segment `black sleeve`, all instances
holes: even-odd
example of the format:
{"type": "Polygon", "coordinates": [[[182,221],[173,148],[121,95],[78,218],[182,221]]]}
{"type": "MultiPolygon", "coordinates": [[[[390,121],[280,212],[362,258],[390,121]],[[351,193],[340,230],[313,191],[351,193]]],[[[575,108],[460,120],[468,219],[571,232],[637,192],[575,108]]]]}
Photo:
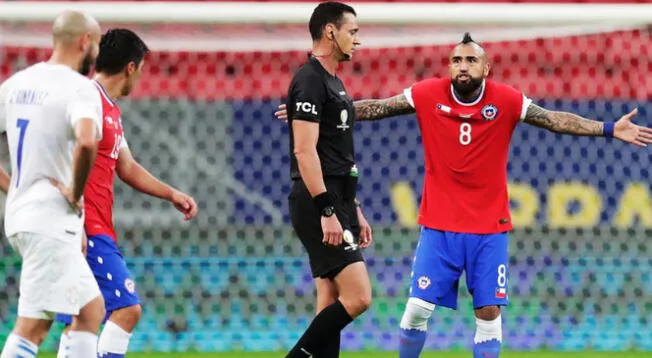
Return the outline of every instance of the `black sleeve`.
{"type": "Polygon", "coordinates": [[[287,104],[292,107],[292,120],[303,120],[313,122],[319,122],[321,117],[322,109],[327,97],[325,85],[322,77],[318,74],[314,72],[306,72],[298,73],[294,84],[288,97],[292,102],[287,104]]]}

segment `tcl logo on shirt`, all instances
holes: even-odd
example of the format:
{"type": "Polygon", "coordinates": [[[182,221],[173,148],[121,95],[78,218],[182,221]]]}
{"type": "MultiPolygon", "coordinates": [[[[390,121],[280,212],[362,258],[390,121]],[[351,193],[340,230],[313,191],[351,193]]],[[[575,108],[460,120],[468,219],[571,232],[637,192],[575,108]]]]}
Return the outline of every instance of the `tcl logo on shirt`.
{"type": "Polygon", "coordinates": [[[316,110],[316,106],[315,105],[308,102],[297,102],[296,105],[296,111],[301,111],[306,113],[310,113],[316,115],[318,114],[316,110]]]}

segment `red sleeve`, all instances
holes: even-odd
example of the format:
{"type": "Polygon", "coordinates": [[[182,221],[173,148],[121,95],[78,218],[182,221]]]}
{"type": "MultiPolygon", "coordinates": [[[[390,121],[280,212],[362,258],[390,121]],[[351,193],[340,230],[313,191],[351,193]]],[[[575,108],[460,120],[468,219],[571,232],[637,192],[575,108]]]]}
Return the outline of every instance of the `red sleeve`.
{"type": "Polygon", "coordinates": [[[514,122],[523,121],[527,112],[527,109],[532,100],[528,98],[525,94],[518,90],[510,86],[503,84],[498,84],[500,90],[505,94],[501,97],[507,101],[506,107],[510,109],[510,113],[515,113],[513,118],[514,122]]]}
{"type": "Polygon", "coordinates": [[[428,79],[416,83],[410,87],[409,87],[404,90],[404,94],[409,102],[415,110],[424,105],[428,104],[423,102],[428,100],[428,95],[433,93],[433,88],[440,79],[428,79]]]}

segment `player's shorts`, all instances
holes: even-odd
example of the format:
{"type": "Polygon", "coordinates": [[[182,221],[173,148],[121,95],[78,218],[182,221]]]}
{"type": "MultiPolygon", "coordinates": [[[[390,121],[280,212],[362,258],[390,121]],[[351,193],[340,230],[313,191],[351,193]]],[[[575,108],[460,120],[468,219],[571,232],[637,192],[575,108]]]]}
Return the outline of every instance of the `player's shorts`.
{"type": "Polygon", "coordinates": [[[81,251],[81,235],[78,241],[60,240],[56,238],[34,233],[21,232],[8,237],[9,242],[22,258],[22,264],[20,278],[20,295],[18,303],[18,316],[27,318],[52,320],[57,312],[72,315],[78,315],[81,308],[100,295],[100,291],[91,271],[81,251]]]}
{"type": "Polygon", "coordinates": [[[358,245],[360,230],[356,209],[354,203],[354,195],[344,195],[347,185],[345,177],[328,177],[324,179],[327,191],[336,197],[334,205],[336,215],[344,230],[349,230],[353,235],[353,242],[343,242],[339,247],[333,247],[322,242],[323,236],[321,225],[321,215],[314,203],[311,195],[302,180],[295,180],[289,198],[289,205],[292,225],[308,254],[313,277],[332,279],[350,264],[364,260],[361,250],[358,245]]]}
{"type": "MultiPolygon", "coordinates": [[[[141,300],[137,292],[135,282],[131,273],[128,268],[120,251],[113,239],[106,235],[95,235],[88,237],[87,255],[86,259],[98,284],[105,301],[106,312],[105,321],[109,318],[113,311],[127,307],[140,304],[141,300]]],[[[56,320],[66,324],[70,324],[72,319],[70,316],[61,315],[57,315],[56,320]]]]}
{"type": "Polygon", "coordinates": [[[410,297],[418,298],[436,305],[457,309],[457,302],[459,283],[462,272],[466,270],[466,280],[469,291],[473,298],[473,305],[475,309],[487,306],[503,306],[508,304],[508,233],[489,234],[483,235],[446,232],[430,229],[423,227],[421,231],[418,245],[416,249],[411,278],[410,297]]]}

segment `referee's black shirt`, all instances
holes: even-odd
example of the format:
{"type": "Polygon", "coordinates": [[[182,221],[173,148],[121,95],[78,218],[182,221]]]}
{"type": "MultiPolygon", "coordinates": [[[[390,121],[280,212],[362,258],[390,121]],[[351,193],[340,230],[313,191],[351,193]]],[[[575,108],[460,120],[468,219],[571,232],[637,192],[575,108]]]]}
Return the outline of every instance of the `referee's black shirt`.
{"type": "Polygon", "coordinates": [[[317,152],[320,159],[323,176],[348,176],[354,164],[354,153],[353,130],[355,119],[355,110],[352,101],[339,78],[328,73],[317,59],[312,58],[297,71],[290,84],[287,103],[287,108],[289,123],[290,137],[291,179],[301,179],[297,161],[294,155],[294,135],[291,121],[301,120],[319,123],[319,137],[317,145],[317,152]]]}

